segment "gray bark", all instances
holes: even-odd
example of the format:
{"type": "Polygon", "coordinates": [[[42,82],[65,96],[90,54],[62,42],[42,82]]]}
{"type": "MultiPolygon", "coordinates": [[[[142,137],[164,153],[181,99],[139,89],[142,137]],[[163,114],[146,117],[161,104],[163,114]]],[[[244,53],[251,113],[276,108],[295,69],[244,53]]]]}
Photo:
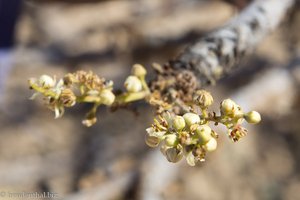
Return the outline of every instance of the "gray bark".
{"type": "Polygon", "coordinates": [[[200,86],[204,86],[208,84],[214,84],[218,79],[231,72],[244,57],[252,52],[262,39],[278,26],[290,7],[296,2],[293,0],[256,0],[251,4],[238,16],[233,19],[226,25],[218,30],[209,34],[194,44],[188,47],[173,61],[169,63],[172,68],[176,70],[191,70],[199,80],[200,86]]]}

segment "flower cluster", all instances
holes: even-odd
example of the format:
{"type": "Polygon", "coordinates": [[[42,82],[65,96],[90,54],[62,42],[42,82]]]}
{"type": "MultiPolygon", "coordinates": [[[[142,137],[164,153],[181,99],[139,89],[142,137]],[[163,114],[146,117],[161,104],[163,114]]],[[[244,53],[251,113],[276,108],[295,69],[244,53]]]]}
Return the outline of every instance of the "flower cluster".
{"type": "Polygon", "coordinates": [[[65,75],[64,78],[57,81],[55,77],[51,77],[47,75],[43,75],[38,79],[31,78],[29,81],[30,88],[36,91],[31,99],[34,99],[37,95],[42,94],[46,103],[49,108],[55,112],[55,118],[61,117],[64,113],[65,107],[70,107],[74,106],[77,102],[81,102],[94,103],[94,106],[91,110],[86,116],[86,120],[83,120],[83,125],[90,126],[97,121],[96,114],[96,109],[100,104],[107,105],[112,105],[115,99],[115,95],[112,93],[113,83],[112,81],[105,81],[105,79],[99,77],[91,72],[78,71],[72,74],[70,73],[65,75]]]}
{"type": "Polygon", "coordinates": [[[55,112],[55,118],[58,118],[62,116],[66,107],[71,107],[78,103],[92,103],[94,107],[87,113],[85,119],[81,122],[86,126],[91,126],[97,122],[96,112],[98,107],[101,105],[110,106],[123,104],[143,99],[150,94],[150,92],[145,80],[145,76],[147,72],[143,66],[136,63],[132,68],[132,74],[126,78],[124,85],[126,91],[119,95],[115,95],[113,92],[113,81],[107,81],[103,78],[100,78],[92,72],[78,71],[74,73],[68,73],[63,78],[56,82],[56,77],[51,77],[47,75],[43,75],[37,79],[33,78],[29,80],[30,88],[35,90],[35,94],[30,98],[33,99],[38,95],[43,95],[47,106],[55,112]]]}
{"type": "Polygon", "coordinates": [[[261,120],[258,112],[254,111],[244,114],[239,106],[234,101],[227,99],[221,102],[220,107],[220,115],[218,116],[214,113],[208,113],[208,108],[213,102],[213,98],[210,93],[204,90],[199,90],[194,93],[193,102],[201,111],[201,115],[195,112],[188,112],[181,116],[166,112],[154,119],[154,122],[150,128],[146,129],[146,135],[145,140],[147,145],[151,147],[156,147],[160,145],[161,152],[166,157],[169,162],[178,162],[185,156],[187,163],[191,166],[195,166],[197,162],[205,161],[206,154],[217,149],[217,142],[218,134],[209,127],[209,122],[214,122],[215,124],[222,123],[228,128],[229,136],[233,141],[237,141],[246,134],[246,129],[240,125],[245,118],[248,123],[257,123],[261,120]]]}
{"type": "Polygon", "coordinates": [[[187,113],[182,116],[177,115],[173,115],[167,112],[159,116],[159,120],[155,119],[151,127],[147,129],[146,139],[146,144],[152,147],[157,147],[161,142],[161,152],[166,156],[167,160],[174,163],[179,161],[185,156],[188,164],[193,166],[199,161],[204,161],[206,153],[213,151],[217,148],[217,135],[207,124],[203,124],[203,120],[197,114],[193,113],[187,113]]]}
{"type": "Polygon", "coordinates": [[[109,106],[115,108],[131,102],[143,99],[152,106],[156,107],[158,116],[150,128],[146,129],[146,144],[152,147],[160,146],[161,151],[168,161],[173,162],[179,162],[184,156],[189,166],[194,166],[199,162],[204,161],[208,152],[216,151],[218,135],[209,125],[210,121],[216,125],[221,124],[225,125],[228,130],[228,135],[231,140],[235,142],[239,140],[247,134],[247,130],[241,126],[243,121],[255,124],[260,122],[261,118],[259,113],[255,111],[244,113],[239,105],[229,98],[221,101],[219,115],[214,112],[209,112],[208,108],[213,104],[213,98],[211,94],[204,90],[199,90],[189,93],[183,89],[187,87],[194,91],[194,86],[189,87],[188,81],[190,76],[186,74],[179,77],[181,81],[174,79],[163,80],[159,79],[157,84],[153,84],[150,90],[145,80],[147,72],[145,68],[140,64],[133,65],[131,73],[124,82],[125,91],[117,95],[113,94],[113,82],[100,78],[92,72],[79,71],[67,74],[57,82],[55,77],[51,77],[47,75],[43,75],[38,79],[30,79],[29,84],[31,89],[35,90],[32,100],[38,95],[43,95],[47,106],[55,112],[55,117],[58,118],[62,116],[66,107],[71,107],[79,103],[91,103],[93,106],[82,122],[86,126],[91,126],[96,123],[97,119],[96,115],[97,109],[100,105],[109,106]],[[176,86],[181,85],[179,93],[176,87],[165,87],[173,84],[179,81],[176,86]],[[187,99],[181,97],[188,93],[187,99]]]}

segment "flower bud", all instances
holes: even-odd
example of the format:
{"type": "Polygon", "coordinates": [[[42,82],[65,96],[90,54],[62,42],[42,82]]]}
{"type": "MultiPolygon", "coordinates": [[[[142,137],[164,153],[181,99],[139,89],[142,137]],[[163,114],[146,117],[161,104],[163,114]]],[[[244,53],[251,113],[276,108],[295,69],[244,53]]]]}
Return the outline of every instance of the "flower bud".
{"type": "Polygon", "coordinates": [[[178,131],[182,130],[185,126],[186,122],[185,124],[185,119],[181,116],[175,116],[173,119],[172,123],[173,127],[174,128],[178,131]]]}
{"type": "Polygon", "coordinates": [[[72,90],[68,88],[64,89],[61,92],[59,99],[62,103],[63,105],[67,107],[71,107],[75,105],[76,101],[76,97],[72,90]]]}
{"type": "Polygon", "coordinates": [[[213,98],[211,94],[205,90],[197,90],[194,95],[193,98],[194,103],[202,108],[206,108],[212,104],[213,102],[213,98]]]}
{"type": "Polygon", "coordinates": [[[182,149],[177,148],[173,147],[171,148],[167,148],[165,152],[166,157],[168,161],[174,163],[178,162],[182,159],[183,155],[182,149]]]}
{"type": "Polygon", "coordinates": [[[260,122],[261,121],[261,117],[259,113],[255,111],[251,111],[244,115],[245,120],[249,123],[256,124],[260,122]]]}
{"type": "Polygon", "coordinates": [[[173,147],[177,145],[178,143],[178,137],[174,134],[170,134],[166,136],[165,139],[165,144],[168,146],[173,147]]]}
{"type": "Polygon", "coordinates": [[[42,75],[39,79],[39,83],[42,87],[47,88],[49,88],[54,87],[55,83],[54,79],[51,77],[47,75],[42,75]]]}
{"type": "Polygon", "coordinates": [[[210,140],[212,137],[211,132],[212,132],[211,128],[207,125],[201,125],[197,127],[196,132],[199,138],[200,144],[205,144],[210,141],[210,140]]]}
{"type": "Polygon", "coordinates": [[[212,151],[216,150],[217,146],[217,140],[215,138],[211,138],[204,146],[204,147],[208,152],[212,152],[212,151]]]}
{"type": "Polygon", "coordinates": [[[140,64],[134,64],[132,68],[132,74],[135,76],[140,77],[144,77],[147,73],[146,69],[140,64]]]}
{"type": "Polygon", "coordinates": [[[222,101],[220,107],[221,113],[224,115],[234,115],[235,111],[236,113],[237,107],[238,107],[236,103],[230,99],[226,99],[222,101]]]}
{"type": "Polygon", "coordinates": [[[200,122],[200,118],[197,114],[193,113],[187,113],[183,115],[183,117],[187,125],[190,126],[192,125],[200,122]]]}
{"type": "Polygon", "coordinates": [[[115,95],[113,94],[111,90],[105,89],[101,91],[99,96],[100,96],[101,103],[108,106],[112,105],[115,99],[115,95]]]}
{"type": "Polygon", "coordinates": [[[128,76],[124,84],[125,87],[128,92],[138,92],[142,90],[142,84],[140,80],[139,81],[138,77],[134,76],[128,76]]]}

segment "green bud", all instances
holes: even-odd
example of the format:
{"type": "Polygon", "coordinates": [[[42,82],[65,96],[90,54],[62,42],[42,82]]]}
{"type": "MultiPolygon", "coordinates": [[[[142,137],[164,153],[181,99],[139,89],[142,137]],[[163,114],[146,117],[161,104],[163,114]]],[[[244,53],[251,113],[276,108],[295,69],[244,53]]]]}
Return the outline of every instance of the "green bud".
{"type": "Polygon", "coordinates": [[[134,64],[132,68],[132,74],[135,76],[140,77],[144,77],[147,73],[146,69],[140,64],[134,64]]]}
{"type": "Polygon", "coordinates": [[[238,108],[237,104],[232,100],[230,99],[226,99],[222,101],[220,107],[221,113],[224,115],[234,115],[238,108]]]}
{"type": "Polygon", "coordinates": [[[194,95],[193,98],[194,103],[202,108],[206,108],[210,106],[213,102],[213,98],[211,94],[205,90],[197,90],[194,95]]]}
{"type": "Polygon", "coordinates": [[[55,83],[55,80],[51,77],[47,75],[44,75],[40,76],[39,80],[39,84],[43,87],[45,88],[49,88],[54,87],[55,83]]]}
{"type": "Polygon", "coordinates": [[[217,140],[215,138],[211,138],[204,146],[204,147],[208,152],[212,152],[212,151],[216,150],[217,146],[217,140]]]}
{"type": "Polygon", "coordinates": [[[128,92],[138,92],[142,90],[142,84],[138,77],[136,76],[128,76],[124,84],[125,87],[128,92]]]}
{"type": "Polygon", "coordinates": [[[196,124],[200,122],[200,118],[197,114],[193,113],[187,113],[183,115],[183,117],[187,125],[190,126],[194,124],[196,124]]]}
{"type": "Polygon", "coordinates": [[[182,149],[173,147],[171,148],[167,148],[165,152],[166,157],[168,161],[174,163],[178,162],[182,159],[183,155],[182,149]]]}
{"type": "Polygon", "coordinates": [[[211,132],[212,134],[212,132],[211,128],[207,125],[201,125],[197,127],[196,132],[199,138],[200,143],[202,144],[206,144],[212,137],[211,132]]]}
{"type": "Polygon", "coordinates": [[[178,143],[178,137],[174,134],[170,134],[166,136],[165,139],[165,144],[168,146],[173,147],[177,145],[178,143]]]}
{"type": "Polygon", "coordinates": [[[105,89],[101,91],[99,96],[100,96],[101,103],[108,106],[112,105],[115,99],[115,95],[113,94],[111,90],[105,89]]]}
{"type": "Polygon", "coordinates": [[[256,124],[260,122],[261,120],[261,116],[258,112],[254,111],[252,111],[248,112],[248,113],[244,115],[245,120],[249,123],[256,124]]]}
{"type": "Polygon", "coordinates": [[[174,128],[178,131],[182,130],[185,126],[186,125],[185,120],[182,116],[177,116],[179,115],[175,116],[173,119],[173,123],[172,121],[173,128],[174,128]]]}

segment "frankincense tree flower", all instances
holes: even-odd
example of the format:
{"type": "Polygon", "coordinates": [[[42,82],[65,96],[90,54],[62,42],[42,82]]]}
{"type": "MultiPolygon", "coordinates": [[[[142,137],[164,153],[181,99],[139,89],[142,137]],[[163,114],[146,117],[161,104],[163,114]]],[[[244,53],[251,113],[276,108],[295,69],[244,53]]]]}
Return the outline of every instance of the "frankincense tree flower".
{"type": "MultiPolygon", "coordinates": [[[[78,71],[74,73],[68,73],[61,79],[56,82],[56,77],[51,77],[47,75],[43,75],[38,79],[30,79],[29,84],[31,89],[35,90],[32,100],[38,95],[43,95],[47,106],[55,112],[55,118],[61,117],[64,113],[65,108],[74,106],[78,103],[89,103],[93,105],[82,122],[85,126],[91,126],[97,122],[96,112],[98,107],[102,105],[110,107],[117,107],[135,101],[144,99],[148,103],[157,108],[157,116],[151,126],[146,131],[145,141],[147,145],[154,148],[158,147],[167,160],[174,163],[178,162],[184,158],[190,166],[195,166],[197,163],[205,160],[207,154],[216,150],[218,135],[209,125],[210,121],[216,125],[221,124],[225,125],[228,130],[228,135],[231,140],[235,142],[239,140],[247,134],[247,130],[241,125],[243,121],[254,124],[260,122],[261,118],[259,113],[255,111],[244,113],[239,105],[230,99],[223,100],[220,104],[219,116],[214,112],[209,112],[208,109],[213,103],[213,97],[207,90],[196,90],[191,94],[187,94],[184,98],[182,95],[182,90],[176,92],[176,87],[166,87],[173,84],[175,80],[160,80],[153,84],[155,89],[150,89],[145,79],[147,72],[143,65],[134,64],[130,74],[126,79],[124,83],[124,92],[115,96],[113,88],[113,82],[99,77],[92,72],[78,71]]],[[[190,86],[182,80],[181,80],[181,85],[190,86]]]]}

